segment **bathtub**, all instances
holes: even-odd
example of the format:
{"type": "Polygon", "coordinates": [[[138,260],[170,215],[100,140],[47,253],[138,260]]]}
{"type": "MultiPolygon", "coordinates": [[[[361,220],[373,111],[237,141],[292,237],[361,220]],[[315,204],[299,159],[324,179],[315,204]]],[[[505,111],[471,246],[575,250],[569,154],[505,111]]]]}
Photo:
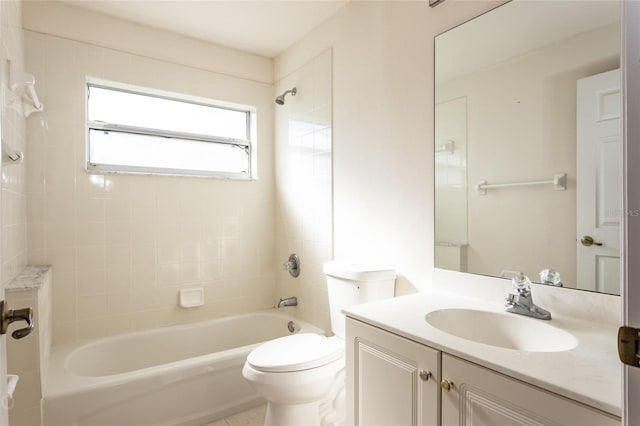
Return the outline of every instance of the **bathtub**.
{"type": "Polygon", "coordinates": [[[83,344],[56,346],[52,350],[43,407],[44,426],[138,426],[201,425],[258,405],[264,402],[242,377],[241,369],[249,352],[262,342],[290,334],[288,323],[293,320],[296,332],[323,333],[320,329],[274,310],[259,312],[215,319],[194,324],[175,326],[111,337],[83,344]]]}

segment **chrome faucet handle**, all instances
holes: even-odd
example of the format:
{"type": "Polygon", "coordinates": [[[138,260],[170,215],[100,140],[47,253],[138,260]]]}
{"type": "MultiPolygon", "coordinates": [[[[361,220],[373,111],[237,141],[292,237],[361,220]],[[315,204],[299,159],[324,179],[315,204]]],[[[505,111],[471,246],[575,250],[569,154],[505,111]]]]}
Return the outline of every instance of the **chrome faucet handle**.
{"type": "Polygon", "coordinates": [[[521,275],[512,279],[512,289],[505,297],[506,302],[504,307],[506,312],[520,314],[538,319],[549,320],[551,319],[551,314],[547,311],[539,307],[533,303],[533,297],[529,278],[522,274],[521,275]]]}
{"type": "Polygon", "coordinates": [[[560,273],[552,269],[548,268],[542,270],[539,275],[542,284],[550,285],[558,287],[564,287],[562,282],[560,273]]]}
{"type": "Polygon", "coordinates": [[[518,291],[519,294],[525,294],[530,292],[531,286],[531,281],[527,276],[522,273],[512,279],[512,284],[514,289],[518,291]]]}

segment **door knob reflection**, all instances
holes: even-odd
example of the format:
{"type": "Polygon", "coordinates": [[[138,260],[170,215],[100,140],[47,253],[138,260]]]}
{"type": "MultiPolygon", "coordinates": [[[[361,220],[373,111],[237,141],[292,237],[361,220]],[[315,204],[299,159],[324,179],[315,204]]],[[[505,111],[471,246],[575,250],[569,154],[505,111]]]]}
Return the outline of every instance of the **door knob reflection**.
{"type": "Polygon", "coordinates": [[[581,244],[584,246],[588,247],[593,245],[597,246],[601,246],[604,244],[596,242],[595,242],[593,238],[590,236],[583,236],[581,240],[581,244]]]}

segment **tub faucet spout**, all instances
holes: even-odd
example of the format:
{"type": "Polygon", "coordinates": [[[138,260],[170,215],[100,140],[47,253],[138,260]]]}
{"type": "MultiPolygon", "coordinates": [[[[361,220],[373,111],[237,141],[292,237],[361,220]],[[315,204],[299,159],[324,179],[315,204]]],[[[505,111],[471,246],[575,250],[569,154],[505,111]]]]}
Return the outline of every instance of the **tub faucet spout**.
{"type": "Polygon", "coordinates": [[[290,306],[297,306],[298,302],[297,301],[297,297],[287,297],[289,298],[280,299],[277,305],[277,308],[285,307],[290,306]]]}

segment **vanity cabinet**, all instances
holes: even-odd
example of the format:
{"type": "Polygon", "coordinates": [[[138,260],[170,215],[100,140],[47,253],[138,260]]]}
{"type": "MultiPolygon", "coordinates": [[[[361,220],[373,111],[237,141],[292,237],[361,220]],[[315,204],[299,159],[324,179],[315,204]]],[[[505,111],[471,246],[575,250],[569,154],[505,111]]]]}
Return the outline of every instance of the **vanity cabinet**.
{"type": "Polygon", "coordinates": [[[561,425],[572,426],[621,426],[620,419],[579,403],[493,371],[450,355],[442,353],[442,377],[443,387],[441,408],[442,426],[456,426],[460,425],[477,426],[514,426],[518,425],[553,426],[561,425]],[[445,390],[448,383],[450,387],[449,391],[445,390]]]}
{"type": "Polygon", "coordinates": [[[580,403],[442,352],[376,327],[347,318],[347,425],[360,426],[420,425],[439,426],[548,426],[621,426],[621,419],[580,403]]]}
{"type": "Polygon", "coordinates": [[[438,368],[440,355],[439,351],[355,320],[347,319],[347,344],[346,348],[347,366],[347,402],[347,424],[362,426],[386,426],[397,425],[434,426],[438,424],[438,419],[440,392],[438,368]]]}

